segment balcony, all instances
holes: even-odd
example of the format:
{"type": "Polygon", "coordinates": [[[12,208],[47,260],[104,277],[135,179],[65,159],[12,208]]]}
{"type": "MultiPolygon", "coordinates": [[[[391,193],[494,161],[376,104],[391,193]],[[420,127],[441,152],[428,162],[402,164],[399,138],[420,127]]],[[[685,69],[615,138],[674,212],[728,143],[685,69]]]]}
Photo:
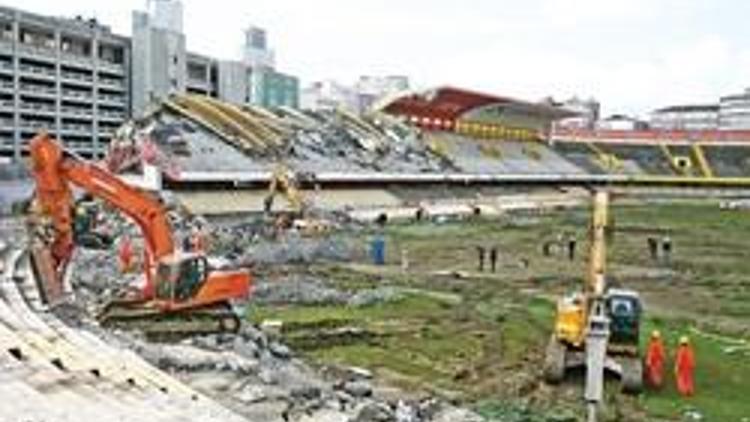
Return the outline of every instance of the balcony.
{"type": "Polygon", "coordinates": [[[2,99],[4,100],[0,100],[0,108],[13,110],[15,108],[15,104],[13,100],[11,99],[2,99]]]}
{"type": "Polygon", "coordinates": [[[124,112],[116,111],[110,111],[100,110],[98,114],[98,118],[100,121],[121,122],[125,119],[126,116],[124,112]]]}
{"type": "Polygon", "coordinates": [[[100,128],[98,135],[101,137],[111,138],[115,135],[116,129],[117,128],[100,128]]]}
{"type": "Polygon", "coordinates": [[[45,47],[41,46],[18,43],[18,50],[20,55],[49,62],[56,62],[56,51],[52,48],[45,47]]]}
{"type": "Polygon", "coordinates": [[[8,54],[13,54],[13,49],[14,41],[12,38],[0,37],[0,52],[2,52],[8,54]]]}
{"type": "Polygon", "coordinates": [[[56,77],[56,73],[54,69],[49,69],[25,64],[21,64],[19,67],[20,72],[26,76],[31,75],[38,77],[43,77],[46,79],[53,79],[56,77]]]}
{"type": "Polygon", "coordinates": [[[100,71],[120,76],[125,75],[125,68],[124,64],[119,63],[115,63],[101,59],[97,62],[97,66],[100,71]]]}
{"type": "Polygon", "coordinates": [[[24,102],[19,103],[19,109],[24,112],[27,112],[35,114],[44,114],[53,116],[56,115],[56,109],[55,105],[24,102]]]}
{"type": "Polygon", "coordinates": [[[111,94],[99,93],[98,97],[99,103],[106,103],[112,105],[124,106],[126,103],[126,99],[123,95],[111,94]]]}
{"type": "Polygon", "coordinates": [[[26,84],[22,83],[20,86],[20,90],[25,93],[45,96],[46,97],[57,97],[57,92],[56,88],[30,84],[26,84]]]}
{"type": "Polygon", "coordinates": [[[61,133],[76,135],[91,136],[93,131],[93,126],[85,124],[63,123],[60,128],[61,128],[61,133]]]}
{"type": "Polygon", "coordinates": [[[11,92],[15,91],[15,86],[13,82],[14,81],[0,81],[0,91],[11,92]]]}
{"type": "Polygon", "coordinates": [[[70,116],[81,117],[85,117],[89,119],[93,119],[93,110],[90,108],[76,107],[66,106],[62,106],[60,110],[61,114],[70,116]]]}
{"type": "Polygon", "coordinates": [[[11,74],[15,71],[14,70],[12,62],[2,61],[0,61],[0,72],[5,73],[11,74]]]}
{"type": "Polygon", "coordinates": [[[63,87],[62,92],[62,96],[66,98],[72,99],[85,100],[93,100],[93,93],[89,91],[84,91],[64,89],[63,87]]]}
{"type": "Polygon", "coordinates": [[[122,80],[103,78],[99,78],[99,85],[106,88],[111,90],[115,90],[119,92],[124,92],[125,88],[125,84],[122,80]]]}
{"type": "Polygon", "coordinates": [[[20,120],[19,127],[23,130],[31,131],[36,132],[42,130],[49,131],[53,130],[55,125],[54,122],[42,121],[36,120],[32,121],[26,120],[20,120]]]}
{"type": "Polygon", "coordinates": [[[0,137],[0,149],[6,151],[14,150],[15,146],[15,143],[13,138],[7,137],[0,137]]]}
{"type": "Polygon", "coordinates": [[[93,69],[93,62],[90,56],[84,56],[68,53],[63,53],[61,56],[62,61],[65,66],[73,67],[75,68],[89,70],[93,69]]]}

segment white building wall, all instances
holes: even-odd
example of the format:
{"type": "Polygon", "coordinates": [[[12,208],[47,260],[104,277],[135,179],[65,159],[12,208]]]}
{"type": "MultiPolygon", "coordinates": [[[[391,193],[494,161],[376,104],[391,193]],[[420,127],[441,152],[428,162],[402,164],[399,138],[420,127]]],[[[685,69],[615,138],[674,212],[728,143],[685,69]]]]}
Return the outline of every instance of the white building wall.
{"type": "Polygon", "coordinates": [[[154,27],[172,32],[183,33],[183,6],[181,0],[147,0],[147,12],[151,18],[154,27]]]}
{"type": "Polygon", "coordinates": [[[722,130],[750,130],[750,87],[742,94],[728,96],[721,99],[719,117],[719,125],[722,130]]]}
{"type": "Polygon", "coordinates": [[[249,103],[251,98],[252,76],[250,68],[242,62],[230,61],[220,61],[218,64],[218,99],[240,105],[249,103]]]}
{"type": "Polygon", "coordinates": [[[133,43],[132,47],[133,55],[132,68],[133,78],[132,107],[133,115],[138,115],[145,111],[149,104],[173,93],[182,93],[186,91],[186,65],[187,57],[184,34],[156,27],[151,16],[145,13],[136,11],[133,15],[133,43]]]}
{"type": "Polygon", "coordinates": [[[655,129],[670,130],[714,130],[718,128],[719,118],[719,112],[718,111],[686,111],[656,112],[652,113],[650,121],[651,127],[655,129]]]}

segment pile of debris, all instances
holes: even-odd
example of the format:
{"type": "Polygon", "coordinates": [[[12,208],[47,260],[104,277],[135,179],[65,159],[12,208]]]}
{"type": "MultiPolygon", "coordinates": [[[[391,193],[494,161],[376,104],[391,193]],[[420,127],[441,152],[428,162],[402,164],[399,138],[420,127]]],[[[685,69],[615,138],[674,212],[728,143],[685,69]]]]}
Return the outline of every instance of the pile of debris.
{"type": "Polygon", "coordinates": [[[301,174],[335,170],[344,172],[380,171],[418,173],[450,171],[450,163],[425,145],[420,132],[387,115],[377,114],[358,116],[343,110],[313,112],[297,110],[285,107],[268,109],[252,106],[239,107],[213,99],[192,95],[183,95],[167,99],[157,110],[140,120],[128,122],[119,129],[108,154],[108,163],[111,170],[118,171],[136,170],[144,162],[160,166],[168,177],[179,179],[181,171],[268,171],[279,158],[301,174]]]}

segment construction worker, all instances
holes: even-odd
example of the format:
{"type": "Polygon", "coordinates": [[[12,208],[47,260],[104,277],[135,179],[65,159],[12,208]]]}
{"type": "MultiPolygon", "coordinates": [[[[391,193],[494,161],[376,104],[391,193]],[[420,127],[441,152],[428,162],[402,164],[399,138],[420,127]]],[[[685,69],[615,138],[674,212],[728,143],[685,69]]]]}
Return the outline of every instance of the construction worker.
{"type": "Polygon", "coordinates": [[[577,241],[573,236],[569,237],[567,242],[568,250],[568,257],[569,261],[574,261],[575,259],[576,249],[577,245],[577,241]]]}
{"type": "Polygon", "coordinates": [[[649,385],[656,389],[660,389],[663,384],[664,365],[666,356],[665,349],[661,335],[659,331],[653,331],[649,343],[645,360],[646,380],[649,385]]]}
{"type": "Polygon", "coordinates": [[[669,236],[665,236],[662,240],[662,257],[663,263],[668,265],[670,263],[672,252],[673,246],[671,238],[669,236]]]}
{"type": "Polygon", "coordinates": [[[134,253],[132,243],[130,238],[128,235],[124,235],[121,239],[119,243],[118,250],[118,255],[120,267],[120,271],[123,273],[127,273],[132,271],[134,266],[134,253]]]}
{"type": "Polygon", "coordinates": [[[687,397],[694,395],[695,391],[694,381],[695,359],[695,355],[693,349],[687,336],[681,337],[675,360],[675,370],[677,389],[682,396],[687,397]]]}
{"type": "Polygon", "coordinates": [[[491,247],[489,255],[490,265],[492,273],[495,273],[497,268],[498,254],[498,248],[496,247],[491,247]]]}
{"type": "Polygon", "coordinates": [[[484,246],[479,245],[479,246],[475,247],[477,248],[478,256],[479,260],[478,267],[479,272],[484,272],[485,260],[485,256],[486,250],[484,246]]]}
{"type": "Polygon", "coordinates": [[[206,235],[201,224],[196,224],[193,228],[191,232],[190,242],[191,246],[190,250],[194,252],[201,253],[205,253],[207,248],[207,242],[206,235]]]}
{"type": "Polygon", "coordinates": [[[657,261],[659,257],[658,246],[658,241],[656,238],[652,237],[648,237],[647,240],[648,247],[651,260],[656,261],[657,261]]]}

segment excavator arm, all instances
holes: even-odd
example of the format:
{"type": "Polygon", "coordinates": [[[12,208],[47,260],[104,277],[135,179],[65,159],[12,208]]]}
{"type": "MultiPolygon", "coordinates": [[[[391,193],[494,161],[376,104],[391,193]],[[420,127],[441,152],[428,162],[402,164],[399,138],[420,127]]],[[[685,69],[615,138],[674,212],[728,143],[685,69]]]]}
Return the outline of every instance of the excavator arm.
{"type": "Polygon", "coordinates": [[[266,199],[266,212],[270,212],[272,208],[274,199],[279,194],[285,197],[294,213],[301,215],[305,213],[307,205],[303,196],[297,187],[293,177],[285,166],[279,164],[274,170],[272,174],[266,199]]]}
{"type": "MultiPolygon", "coordinates": [[[[143,294],[149,297],[153,292],[153,276],[155,263],[174,252],[174,245],[168,220],[164,209],[160,203],[149,195],[129,185],[113,174],[93,163],[87,162],[66,151],[47,134],[43,133],[33,138],[30,145],[33,174],[36,182],[36,194],[37,204],[42,214],[51,219],[55,234],[50,248],[56,277],[61,277],[70,259],[74,248],[72,218],[73,200],[71,184],[112,205],[133,220],[140,228],[146,244],[146,264],[145,268],[147,283],[143,294]]],[[[54,282],[61,283],[61,278],[54,282]]]]}

